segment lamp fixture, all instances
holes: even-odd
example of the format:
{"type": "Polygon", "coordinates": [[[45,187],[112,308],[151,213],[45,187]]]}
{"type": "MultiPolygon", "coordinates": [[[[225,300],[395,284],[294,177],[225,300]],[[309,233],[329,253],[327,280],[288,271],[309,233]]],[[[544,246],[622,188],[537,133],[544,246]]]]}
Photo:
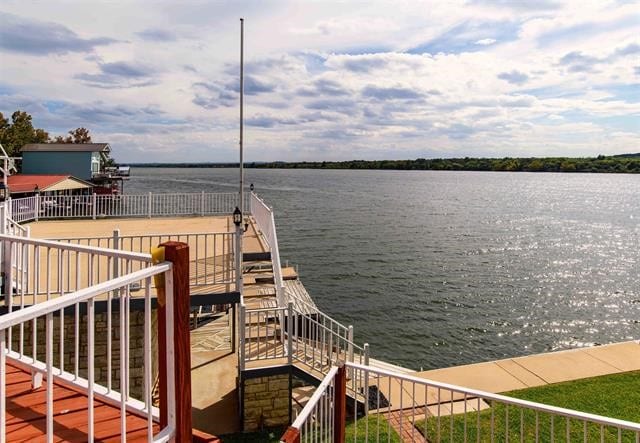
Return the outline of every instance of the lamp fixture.
{"type": "Polygon", "coordinates": [[[4,201],[8,198],[10,194],[9,187],[2,182],[0,182],[0,201],[4,201]]]}
{"type": "Polygon", "coordinates": [[[233,213],[233,221],[237,228],[238,227],[242,224],[242,213],[238,207],[236,205],[236,207],[233,213]]]}

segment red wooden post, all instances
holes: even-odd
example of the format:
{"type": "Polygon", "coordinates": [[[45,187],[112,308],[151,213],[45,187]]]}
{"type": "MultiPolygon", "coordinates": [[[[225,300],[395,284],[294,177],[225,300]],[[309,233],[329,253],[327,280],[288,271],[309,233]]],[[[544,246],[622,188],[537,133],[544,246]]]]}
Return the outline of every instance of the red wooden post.
{"type": "Polygon", "coordinates": [[[281,442],[288,443],[300,443],[300,431],[296,428],[289,426],[281,438],[281,442]]]}
{"type": "Polygon", "coordinates": [[[184,442],[192,441],[191,369],[190,358],[190,322],[189,251],[188,245],[182,242],[168,241],[160,245],[164,250],[165,260],[173,263],[173,321],[174,337],[166,338],[166,308],[159,303],[158,315],[159,335],[159,371],[161,411],[160,418],[161,426],[167,426],[167,414],[166,351],[168,343],[173,347],[175,359],[174,365],[175,381],[174,380],[176,407],[176,432],[175,441],[184,442]]]}
{"type": "Polygon", "coordinates": [[[346,429],[345,431],[346,423],[346,368],[344,364],[341,364],[338,369],[335,378],[334,389],[335,387],[334,398],[334,443],[344,443],[345,441],[346,429]]]}

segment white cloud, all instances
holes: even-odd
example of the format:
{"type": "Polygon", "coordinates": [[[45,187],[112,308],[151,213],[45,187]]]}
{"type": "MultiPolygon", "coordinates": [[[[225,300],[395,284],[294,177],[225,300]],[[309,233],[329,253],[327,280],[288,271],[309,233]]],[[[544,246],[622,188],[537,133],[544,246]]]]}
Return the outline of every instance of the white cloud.
{"type": "Polygon", "coordinates": [[[475,41],[475,44],[478,45],[487,46],[496,43],[496,40],[492,38],[485,38],[483,39],[482,39],[475,41]]]}

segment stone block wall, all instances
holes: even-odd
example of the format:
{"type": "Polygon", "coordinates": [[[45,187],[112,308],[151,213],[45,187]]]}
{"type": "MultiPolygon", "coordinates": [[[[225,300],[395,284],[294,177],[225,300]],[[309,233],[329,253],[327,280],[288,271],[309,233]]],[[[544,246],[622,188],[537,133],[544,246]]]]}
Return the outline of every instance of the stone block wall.
{"type": "MultiPolygon", "coordinates": [[[[129,379],[130,395],[135,398],[142,399],[144,387],[144,311],[131,311],[129,317],[130,321],[129,336],[129,379]]],[[[66,372],[75,373],[75,344],[76,340],[75,325],[75,315],[54,316],[53,325],[53,365],[57,368],[61,368],[61,342],[63,368],[66,372]],[[60,340],[62,330],[63,340],[60,340]]],[[[108,313],[95,313],[94,354],[95,382],[106,387],[108,376],[107,356],[109,333],[107,327],[108,313]]],[[[119,313],[111,312],[111,333],[112,389],[118,391],[120,387],[120,338],[119,313]]],[[[80,314],[79,329],[79,350],[78,371],[80,377],[87,378],[88,354],[87,335],[88,331],[86,314],[80,314]]],[[[46,323],[44,318],[38,318],[36,328],[37,359],[46,363],[46,323]]],[[[33,356],[33,322],[29,321],[23,324],[23,352],[28,357],[33,356]]],[[[155,309],[152,313],[152,376],[154,380],[157,374],[157,314],[155,309]]],[[[20,327],[16,326],[11,331],[12,350],[19,351],[20,327]]]]}
{"type": "Polygon", "coordinates": [[[244,411],[243,430],[246,432],[256,431],[264,427],[268,428],[271,427],[289,425],[289,411],[291,399],[291,394],[289,390],[289,374],[253,378],[245,380],[244,385],[244,411]]]}

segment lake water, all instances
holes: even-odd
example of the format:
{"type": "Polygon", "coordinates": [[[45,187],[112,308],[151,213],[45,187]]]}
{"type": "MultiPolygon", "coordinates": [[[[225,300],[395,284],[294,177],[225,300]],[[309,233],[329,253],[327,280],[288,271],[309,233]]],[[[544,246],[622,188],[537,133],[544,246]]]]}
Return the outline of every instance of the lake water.
{"type": "MultiPolygon", "coordinates": [[[[357,343],[369,342],[373,356],[416,369],[425,369],[640,338],[640,175],[410,171],[290,170],[247,170],[244,176],[275,210],[282,259],[299,265],[300,277],[319,307],[343,323],[354,325],[357,343]]],[[[237,169],[175,169],[135,168],[124,192],[236,192],[237,169]]]]}

